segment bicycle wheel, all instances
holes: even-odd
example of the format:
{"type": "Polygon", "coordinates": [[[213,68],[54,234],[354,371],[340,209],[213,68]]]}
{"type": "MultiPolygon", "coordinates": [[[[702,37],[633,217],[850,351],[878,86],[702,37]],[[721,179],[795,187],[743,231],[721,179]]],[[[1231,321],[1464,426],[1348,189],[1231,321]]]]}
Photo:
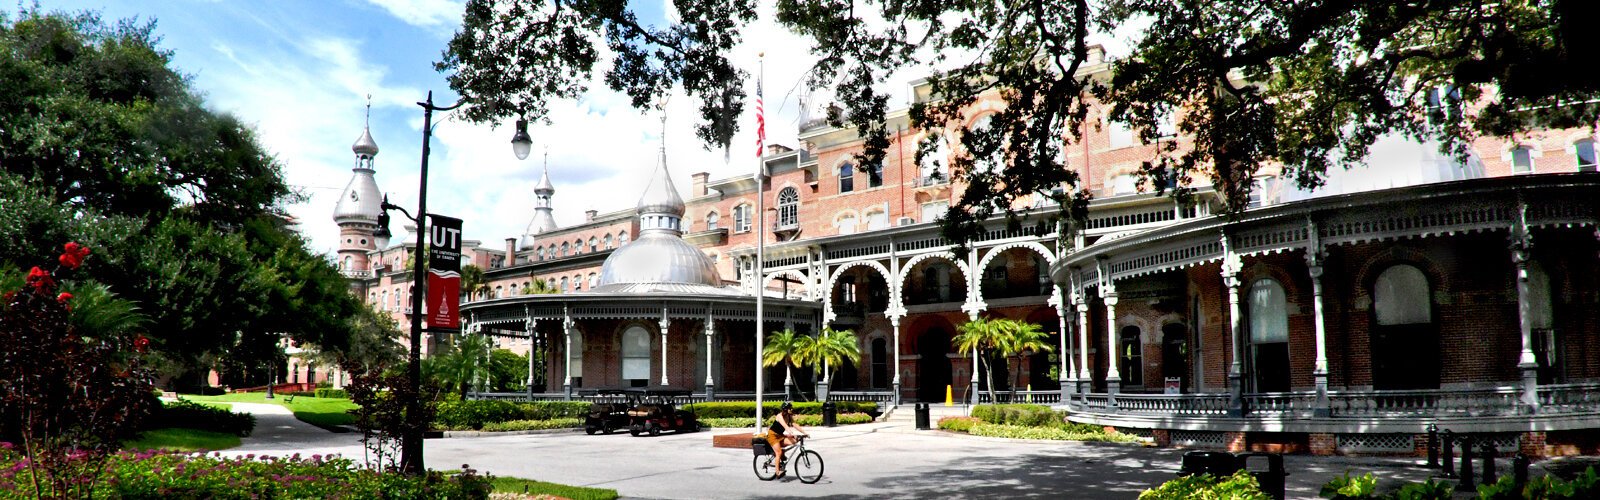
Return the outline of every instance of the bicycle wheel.
{"type": "Polygon", "coordinates": [[[803,483],[812,484],[820,480],[823,474],[824,468],[824,464],[818,452],[807,450],[791,462],[790,467],[803,483]]]}
{"type": "Polygon", "coordinates": [[[753,457],[753,466],[755,474],[760,480],[766,481],[770,481],[774,479],[776,475],[776,468],[774,465],[774,455],[757,455],[753,457]]]}

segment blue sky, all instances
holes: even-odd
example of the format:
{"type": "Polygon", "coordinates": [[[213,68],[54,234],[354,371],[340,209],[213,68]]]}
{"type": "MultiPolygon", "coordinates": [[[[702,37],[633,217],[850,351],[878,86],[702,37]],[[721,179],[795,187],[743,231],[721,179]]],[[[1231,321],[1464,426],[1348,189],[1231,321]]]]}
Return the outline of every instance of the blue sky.
{"type": "MultiPolygon", "coordinates": [[[[376,160],[378,185],[395,203],[414,208],[418,179],[422,114],[416,105],[431,89],[438,104],[455,102],[443,75],[431,68],[459,23],[460,0],[359,0],[246,2],[206,0],[121,1],[105,0],[53,0],[45,9],[98,11],[107,21],[128,18],[156,21],[163,48],[174,50],[173,65],[191,77],[212,108],[235,114],[255,127],[264,145],[278,157],[290,182],[311,199],[288,207],[317,252],[334,251],[338,232],[330,217],[337,196],[350,179],[353,157],[349,148],[362,130],[367,94],[372,95],[371,128],[381,150],[376,160]]],[[[429,211],[464,218],[467,236],[493,248],[502,248],[504,238],[520,236],[532,215],[532,190],[548,150],[550,174],[556,186],[556,216],[563,225],[580,223],[587,208],[607,212],[631,207],[654,165],[661,127],[659,114],[643,114],[597,82],[586,97],[552,106],[553,126],[534,125],[535,153],[520,163],[509,151],[510,126],[471,125],[445,117],[436,127],[430,169],[429,211]]],[[[755,160],[737,155],[753,148],[753,131],[743,130],[735,140],[735,159],[726,163],[720,150],[707,153],[689,132],[693,122],[693,100],[677,97],[670,106],[668,143],[671,171],[681,191],[688,189],[690,173],[708,171],[715,179],[749,171],[755,160]]],[[[775,72],[768,64],[769,141],[793,145],[798,108],[791,100],[785,112],[772,77],[777,73],[786,89],[798,80],[803,64],[775,72]]],[[[734,52],[755,67],[754,51],[777,45],[794,60],[805,57],[805,43],[782,32],[780,38],[766,37],[734,52]]],[[[669,14],[663,1],[639,0],[634,5],[642,20],[659,24],[669,14]]],[[[398,222],[392,228],[398,237],[404,233],[398,222]]]]}

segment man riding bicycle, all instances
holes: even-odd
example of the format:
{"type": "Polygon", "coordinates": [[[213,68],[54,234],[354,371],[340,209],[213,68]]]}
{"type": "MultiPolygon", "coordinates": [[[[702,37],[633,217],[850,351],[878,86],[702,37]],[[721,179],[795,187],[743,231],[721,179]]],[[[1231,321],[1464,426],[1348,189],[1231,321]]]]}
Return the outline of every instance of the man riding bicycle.
{"type": "Polygon", "coordinates": [[[766,437],[776,456],[777,470],[776,477],[784,476],[784,447],[793,445],[800,437],[809,436],[795,421],[792,402],[785,401],[780,407],[780,411],[775,417],[766,437]]]}

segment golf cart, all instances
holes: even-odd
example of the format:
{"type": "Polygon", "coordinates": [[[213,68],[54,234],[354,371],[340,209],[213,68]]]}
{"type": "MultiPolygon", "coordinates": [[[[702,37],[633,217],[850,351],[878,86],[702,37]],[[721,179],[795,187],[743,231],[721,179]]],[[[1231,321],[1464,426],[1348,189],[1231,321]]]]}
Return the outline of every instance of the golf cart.
{"type": "Polygon", "coordinates": [[[632,395],[621,389],[603,389],[587,393],[586,396],[597,396],[596,400],[592,402],[585,419],[584,429],[587,434],[592,435],[599,433],[610,434],[615,431],[627,428],[631,422],[628,412],[638,400],[632,395]]]}
{"type": "Polygon", "coordinates": [[[701,429],[696,414],[691,410],[678,409],[675,404],[676,399],[689,397],[693,392],[686,389],[630,389],[625,391],[630,396],[638,398],[639,403],[626,412],[630,419],[629,433],[635,436],[646,433],[652,436],[659,435],[662,431],[689,432],[696,432],[701,429]]]}

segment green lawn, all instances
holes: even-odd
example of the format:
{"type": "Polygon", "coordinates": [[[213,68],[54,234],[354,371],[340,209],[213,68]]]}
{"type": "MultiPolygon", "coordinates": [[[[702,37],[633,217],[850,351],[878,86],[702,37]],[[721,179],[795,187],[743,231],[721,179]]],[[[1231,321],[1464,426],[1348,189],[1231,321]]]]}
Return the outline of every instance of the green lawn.
{"type": "Polygon", "coordinates": [[[348,399],[340,398],[320,398],[304,396],[294,396],[291,403],[288,396],[276,395],[274,399],[264,399],[264,393],[231,393],[213,396],[181,395],[182,398],[203,403],[230,403],[237,402],[275,404],[288,407],[299,420],[319,426],[348,425],[353,423],[354,419],[347,412],[358,407],[348,399]]]}
{"type": "Polygon", "coordinates": [[[497,477],[492,478],[495,492],[521,494],[525,492],[532,495],[547,495],[575,500],[610,500],[618,498],[617,490],[572,486],[512,477],[497,477]]]}
{"type": "Polygon", "coordinates": [[[164,428],[143,432],[139,438],[124,443],[122,448],[132,450],[163,449],[187,452],[221,450],[239,446],[241,442],[237,435],[182,428],[164,428]]]}

